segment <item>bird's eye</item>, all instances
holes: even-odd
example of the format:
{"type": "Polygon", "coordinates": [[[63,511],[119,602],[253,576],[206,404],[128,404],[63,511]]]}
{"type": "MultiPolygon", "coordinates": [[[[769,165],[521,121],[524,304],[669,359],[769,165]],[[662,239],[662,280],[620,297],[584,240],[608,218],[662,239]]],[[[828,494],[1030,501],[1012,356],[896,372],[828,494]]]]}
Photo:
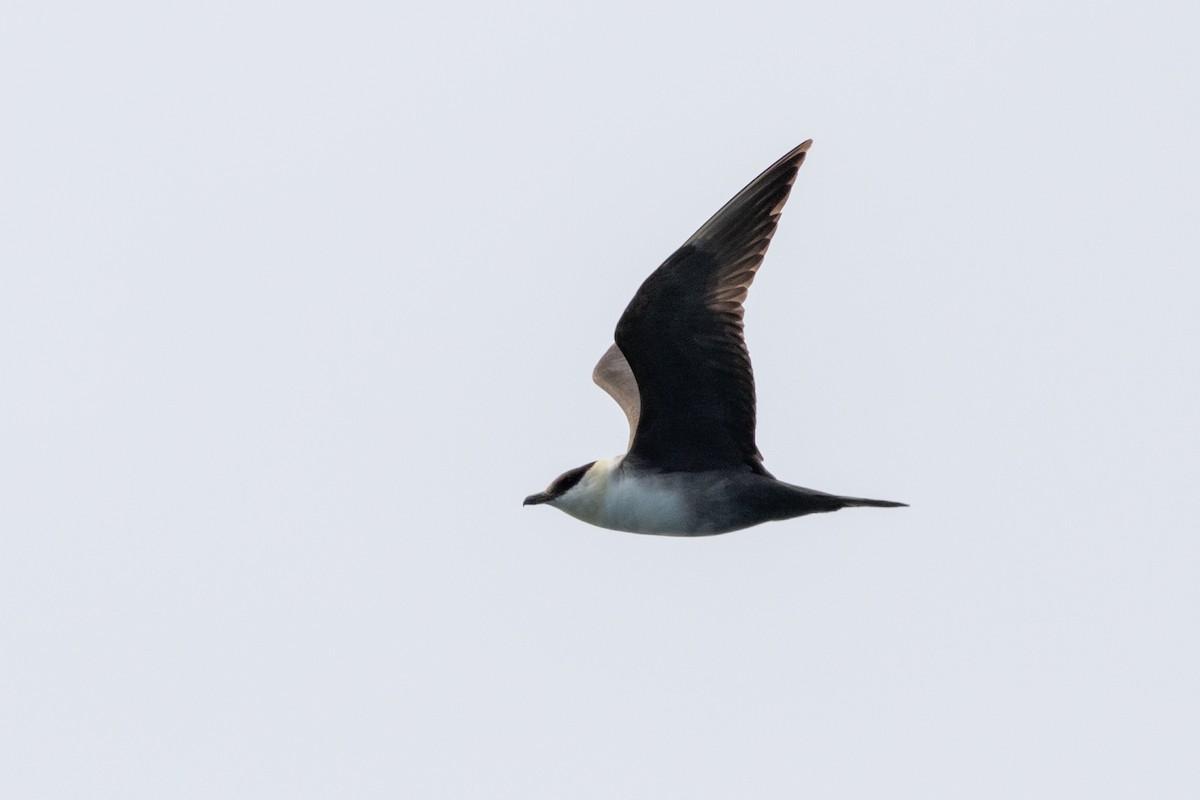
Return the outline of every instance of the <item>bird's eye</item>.
{"type": "Polygon", "coordinates": [[[556,479],[549,490],[552,494],[561,495],[579,483],[583,476],[590,468],[593,464],[588,464],[583,466],[569,471],[563,474],[556,479]]]}

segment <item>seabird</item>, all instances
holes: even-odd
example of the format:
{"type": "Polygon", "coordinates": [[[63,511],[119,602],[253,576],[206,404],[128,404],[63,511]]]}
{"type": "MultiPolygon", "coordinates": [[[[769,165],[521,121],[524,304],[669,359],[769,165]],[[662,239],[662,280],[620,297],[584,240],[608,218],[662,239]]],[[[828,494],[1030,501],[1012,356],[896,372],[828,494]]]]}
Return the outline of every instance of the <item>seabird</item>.
{"type": "Polygon", "coordinates": [[[763,523],[854,506],[895,507],[904,503],[834,495],[778,481],[766,470],[755,440],[756,398],[751,365],[743,334],[743,302],[773,235],[793,183],[811,145],[810,139],[790,151],[738,193],[644,281],[616,325],[615,342],[601,357],[592,379],[621,406],[629,422],[630,436],[625,455],[595,461],[563,473],[544,491],[525,498],[524,505],[548,504],[592,525],[635,533],[688,536],[725,533],[763,523]]]}

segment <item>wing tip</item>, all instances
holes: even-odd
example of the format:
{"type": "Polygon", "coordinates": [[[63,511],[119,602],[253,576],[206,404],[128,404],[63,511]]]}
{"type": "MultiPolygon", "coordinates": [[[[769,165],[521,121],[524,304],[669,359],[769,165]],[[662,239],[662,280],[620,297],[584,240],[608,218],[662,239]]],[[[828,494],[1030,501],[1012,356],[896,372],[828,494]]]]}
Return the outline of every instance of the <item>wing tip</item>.
{"type": "Polygon", "coordinates": [[[730,216],[752,211],[746,204],[754,202],[752,198],[774,195],[778,195],[766,215],[770,220],[770,230],[764,238],[768,244],[783,207],[786,203],[807,153],[813,143],[813,139],[808,139],[790,150],[751,181],[689,237],[684,246],[702,241],[726,222],[730,216]]]}
{"type": "Polygon", "coordinates": [[[795,147],[778,160],[774,166],[766,171],[793,160],[797,160],[797,168],[803,160],[813,143],[813,139],[808,139],[795,147]]]}

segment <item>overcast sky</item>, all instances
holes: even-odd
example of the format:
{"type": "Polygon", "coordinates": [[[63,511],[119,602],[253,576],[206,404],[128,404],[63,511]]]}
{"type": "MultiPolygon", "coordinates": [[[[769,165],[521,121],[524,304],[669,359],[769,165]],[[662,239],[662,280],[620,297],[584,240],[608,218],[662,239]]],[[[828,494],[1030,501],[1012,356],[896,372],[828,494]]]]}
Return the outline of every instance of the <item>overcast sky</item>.
{"type": "Polygon", "coordinates": [[[1120,798],[1195,798],[1200,792],[1200,539],[1196,509],[1200,454],[1200,15],[1194,3],[518,3],[67,3],[10,7],[0,37],[0,796],[15,798],[1120,798]],[[908,501],[911,509],[850,509],[697,540],[617,534],[520,501],[566,469],[623,451],[622,413],[589,379],[622,310],[643,278],[745,183],[801,140],[815,140],[747,306],[747,335],[758,379],[760,448],[779,478],[835,493],[908,501]]]}

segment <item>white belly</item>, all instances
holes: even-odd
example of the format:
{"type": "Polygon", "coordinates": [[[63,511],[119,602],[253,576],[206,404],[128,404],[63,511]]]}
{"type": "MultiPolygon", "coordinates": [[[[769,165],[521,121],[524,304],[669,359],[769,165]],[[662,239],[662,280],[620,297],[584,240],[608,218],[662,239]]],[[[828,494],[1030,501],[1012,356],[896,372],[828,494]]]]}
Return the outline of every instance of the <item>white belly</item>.
{"type": "Polygon", "coordinates": [[[578,519],[601,527],[628,532],[667,535],[691,535],[708,532],[698,529],[696,510],[683,491],[676,476],[646,475],[635,476],[616,470],[621,458],[598,461],[579,483],[552,504],[578,519]]]}

